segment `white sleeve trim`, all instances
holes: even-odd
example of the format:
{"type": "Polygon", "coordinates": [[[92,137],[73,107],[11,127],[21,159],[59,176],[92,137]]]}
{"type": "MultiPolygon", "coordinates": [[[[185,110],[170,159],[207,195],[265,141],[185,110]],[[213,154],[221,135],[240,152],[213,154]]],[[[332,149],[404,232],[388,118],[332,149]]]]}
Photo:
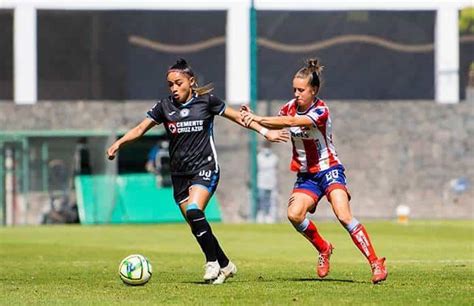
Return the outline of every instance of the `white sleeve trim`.
{"type": "Polygon", "coordinates": [[[146,117],[150,119],[158,125],[162,123],[157,121],[147,113],[146,116],[146,117]]]}
{"type": "Polygon", "coordinates": [[[221,116],[224,112],[226,108],[226,104],[224,104],[221,111],[218,112],[218,115],[221,116]]]}

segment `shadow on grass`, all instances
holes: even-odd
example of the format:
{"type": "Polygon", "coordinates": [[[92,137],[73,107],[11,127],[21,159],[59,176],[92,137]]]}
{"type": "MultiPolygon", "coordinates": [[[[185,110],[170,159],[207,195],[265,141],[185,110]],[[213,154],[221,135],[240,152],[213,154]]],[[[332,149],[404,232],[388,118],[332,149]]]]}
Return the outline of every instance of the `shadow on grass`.
{"type": "MultiPolygon", "coordinates": [[[[253,281],[247,280],[249,281],[243,280],[232,280],[232,282],[240,283],[243,282],[289,282],[287,281],[294,282],[330,282],[351,283],[359,283],[361,284],[366,283],[370,283],[366,281],[358,281],[347,279],[333,279],[329,278],[325,279],[313,278],[285,278],[269,279],[259,278],[253,281]]],[[[201,285],[205,286],[209,286],[210,284],[203,281],[184,281],[186,282],[181,282],[183,283],[201,285]]]]}
{"type": "Polygon", "coordinates": [[[290,279],[285,279],[285,281],[304,282],[333,282],[352,283],[368,283],[364,281],[356,281],[348,279],[333,279],[329,278],[325,279],[313,278],[288,278],[290,279]]]}
{"type": "Polygon", "coordinates": [[[184,281],[180,283],[187,284],[193,284],[197,285],[208,286],[212,285],[211,283],[203,281],[184,281]]]}

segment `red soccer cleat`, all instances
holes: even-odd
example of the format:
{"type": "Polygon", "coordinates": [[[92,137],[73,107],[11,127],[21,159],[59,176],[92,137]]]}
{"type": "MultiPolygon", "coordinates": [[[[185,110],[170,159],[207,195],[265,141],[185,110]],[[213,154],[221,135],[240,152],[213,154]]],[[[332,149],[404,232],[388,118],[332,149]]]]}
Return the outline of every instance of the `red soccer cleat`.
{"type": "Polygon", "coordinates": [[[378,259],[371,263],[372,275],[372,282],[375,284],[386,280],[388,273],[384,264],[386,258],[384,257],[381,258],[378,258],[378,259]]]}
{"type": "Polygon", "coordinates": [[[319,277],[322,278],[326,277],[329,273],[330,267],[330,257],[334,248],[329,242],[329,246],[328,249],[324,252],[319,253],[319,255],[317,271],[319,277]]]}

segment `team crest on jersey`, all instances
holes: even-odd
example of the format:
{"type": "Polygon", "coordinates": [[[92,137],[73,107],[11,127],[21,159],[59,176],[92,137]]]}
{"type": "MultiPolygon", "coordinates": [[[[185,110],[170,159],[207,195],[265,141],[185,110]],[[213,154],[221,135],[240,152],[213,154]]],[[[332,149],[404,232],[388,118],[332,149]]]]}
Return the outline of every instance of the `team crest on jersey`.
{"type": "Polygon", "coordinates": [[[175,122],[169,122],[168,125],[168,129],[172,134],[176,134],[177,132],[177,127],[175,122]]]}
{"type": "Polygon", "coordinates": [[[324,114],[325,110],[324,108],[319,107],[318,106],[315,110],[316,113],[320,116],[324,114]]]}
{"type": "Polygon", "coordinates": [[[190,112],[190,110],[186,108],[184,110],[183,108],[180,112],[180,116],[183,118],[188,116],[190,112]]]}

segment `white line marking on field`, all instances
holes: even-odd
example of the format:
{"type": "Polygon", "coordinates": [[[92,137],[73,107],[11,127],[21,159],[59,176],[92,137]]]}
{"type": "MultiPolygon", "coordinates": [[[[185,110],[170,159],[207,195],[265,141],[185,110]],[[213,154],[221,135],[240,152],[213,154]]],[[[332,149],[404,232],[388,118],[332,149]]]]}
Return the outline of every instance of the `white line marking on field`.
{"type": "Polygon", "coordinates": [[[409,259],[405,260],[390,260],[390,262],[397,263],[445,263],[449,264],[462,263],[473,263],[474,261],[474,259],[458,259],[450,260],[452,259],[440,260],[428,260],[430,259],[424,260],[412,260],[409,259]]]}
{"type": "MultiPolygon", "coordinates": [[[[396,259],[392,260],[389,256],[387,259],[387,263],[391,264],[392,263],[408,264],[410,263],[427,264],[431,263],[452,264],[473,263],[474,263],[474,259],[450,259],[432,260],[428,259],[424,260],[410,259],[402,259],[398,260],[396,259]]],[[[349,263],[366,263],[366,261],[362,260],[358,260],[356,261],[340,261],[338,262],[349,263]]]]}

